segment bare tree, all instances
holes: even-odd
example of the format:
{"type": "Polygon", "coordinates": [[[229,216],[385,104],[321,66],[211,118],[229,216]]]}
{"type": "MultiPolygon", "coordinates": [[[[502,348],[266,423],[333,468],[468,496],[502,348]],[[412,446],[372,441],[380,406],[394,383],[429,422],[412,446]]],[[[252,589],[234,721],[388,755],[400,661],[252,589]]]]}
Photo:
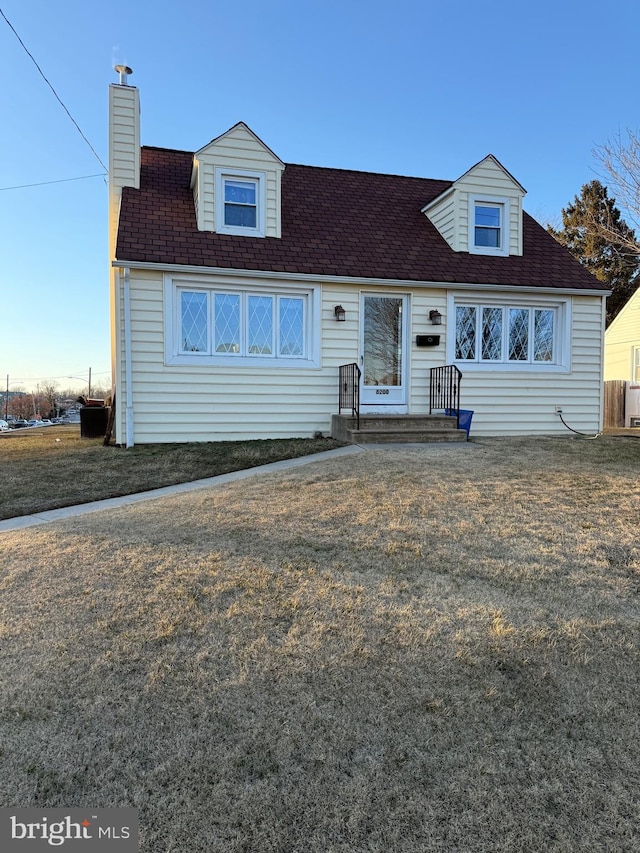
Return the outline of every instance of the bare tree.
{"type": "Polygon", "coordinates": [[[6,412],[13,417],[22,418],[29,415],[30,398],[21,386],[19,387],[9,393],[8,403],[6,405],[6,412]]]}
{"type": "Polygon", "coordinates": [[[46,417],[56,416],[57,412],[56,400],[58,395],[58,387],[57,382],[49,381],[39,387],[39,403],[40,411],[43,415],[46,411],[46,417]]]}
{"type": "MultiPolygon", "coordinates": [[[[640,242],[634,232],[640,230],[640,133],[627,129],[626,136],[619,132],[604,144],[596,147],[593,152],[604,173],[605,182],[612,191],[625,219],[634,229],[624,240],[625,250],[640,256],[640,242]]],[[[597,227],[605,239],[610,239],[615,235],[615,242],[619,242],[620,234],[615,231],[612,223],[601,222],[597,227]]]]}

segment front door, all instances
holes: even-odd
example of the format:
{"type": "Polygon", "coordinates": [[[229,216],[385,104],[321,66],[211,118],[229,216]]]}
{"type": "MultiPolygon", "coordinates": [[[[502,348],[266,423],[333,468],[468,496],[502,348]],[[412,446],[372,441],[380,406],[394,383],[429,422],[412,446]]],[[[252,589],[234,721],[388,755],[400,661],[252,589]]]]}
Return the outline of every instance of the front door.
{"type": "Polygon", "coordinates": [[[382,412],[395,407],[396,412],[406,412],[407,295],[384,295],[362,294],[361,301],[361,405],[372,410],[379,407],[382,412]]]}

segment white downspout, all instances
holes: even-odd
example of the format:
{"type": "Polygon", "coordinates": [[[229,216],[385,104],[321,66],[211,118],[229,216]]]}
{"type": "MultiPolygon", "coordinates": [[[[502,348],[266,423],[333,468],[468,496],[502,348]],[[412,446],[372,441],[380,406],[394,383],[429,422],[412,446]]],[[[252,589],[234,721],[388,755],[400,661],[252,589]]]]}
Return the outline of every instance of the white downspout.
{"type": "Polygon", "coordinates": [[[606,304],[607,296],[603,296],[601,300],[602,309],[601,310],[601,325],[600,348],[600,407],[598,432],[602,433],[604,429],[605,401],[604,378],[605,342],[606,320],[606,304]]]}
{"type": "Polygon", "coordinates": [[[125,408],[125,438],[126,448],[134,447],[134,418],[132,384],[131,332],[130,287],[130,271],[129,267],[124,267],[124,285],[123,289],[124,311],[124,325],[125,373],[125,384],[126,394],[124,402],[125,408]]]}

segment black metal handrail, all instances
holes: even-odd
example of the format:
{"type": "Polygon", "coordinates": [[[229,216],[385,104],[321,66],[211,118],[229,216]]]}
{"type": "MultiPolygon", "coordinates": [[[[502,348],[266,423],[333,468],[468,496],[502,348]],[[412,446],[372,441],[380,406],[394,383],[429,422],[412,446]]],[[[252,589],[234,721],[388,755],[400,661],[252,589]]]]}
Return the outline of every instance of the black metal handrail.
{"type": "Polygon", "coordinates": [[[338,413],[340,414],[343,408],[350,409],[352,414],[357,419],[357,430],[360,426],[360,380],[361,372],[359,367],[356,362],[339,366],[339,408],[338,413]]]}
{"type": "Polygon", "coordinates": [[[460,388],[462,373],[455,365],[447,365],[430,369],[430,415],[435,410],[443,410],[455,413],[457,421],[457,428],[459,428],[460,418],[460,388]]]}

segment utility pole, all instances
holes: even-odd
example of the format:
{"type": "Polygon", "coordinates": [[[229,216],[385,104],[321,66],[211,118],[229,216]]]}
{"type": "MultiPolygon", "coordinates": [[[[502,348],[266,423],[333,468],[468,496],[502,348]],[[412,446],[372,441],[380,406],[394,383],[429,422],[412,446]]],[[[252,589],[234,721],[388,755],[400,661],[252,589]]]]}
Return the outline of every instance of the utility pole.
{"type": "Polygon", "coordinates": [[[89,367],[88,386],[88,398],[92,397],[91,396],[91,377],[92,369],[93,368],[89,367]]]}
{"type": "Polygon", "coordinates": [[[6,385],[5,408],[5,420],[7,420],[8,414],[9,389],[9,376],[7,373],[6,381],[6,385]]]}

